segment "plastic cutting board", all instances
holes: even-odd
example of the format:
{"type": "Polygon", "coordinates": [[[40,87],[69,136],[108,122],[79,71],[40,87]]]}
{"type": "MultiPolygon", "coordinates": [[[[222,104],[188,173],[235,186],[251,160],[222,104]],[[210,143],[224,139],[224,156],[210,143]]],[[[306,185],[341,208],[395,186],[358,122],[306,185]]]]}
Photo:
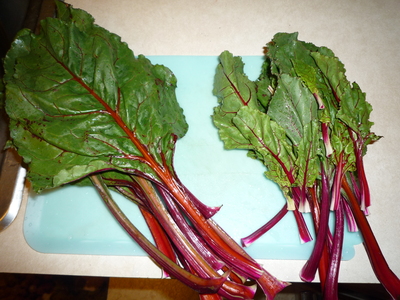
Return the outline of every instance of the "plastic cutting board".
{"type": "MultiPolygon", "coordinates": [[[[225,150],[211,119],[213,107],[217,105],[217,99],[212,95],[213,79],[218,58],[214,56],[148,56],[153,63],[163,64],[170,68],[178,78],[177,98],[184,111],[189,127],[187,135],[178,141],[175,156],[175,168],[182,182],[203,202],[209,205],[223,206],[214,219],[237,241],[251,233],[266,222],[281,208],[285,201],[278,187],[263,175],[265,169],[261,163],[246,156],[246,151],[234,150],[225,150]]],[[[28,200],[24,224],[24,235],[29,245],[37,251],[45,253],[90,254],[97,255],[135,255],[142,256],[146,254],[122,229],[113,218],[92,187],[80,187],[68,186],[38,195],[31,194],[28,200]]],[[[297,232],[297,227],[292,213],[288,213],[283,220],[265,235],[246,249],[256,259],[308,259],[314,243],[301,244],[297,232]]],[[[136,226],[141,229],[151,240],[151,236],[136,206],[117,194],[114,194],[117,201],[136,226]]],[[[362,242],[359,234],[346,232],[343,250],[343,260],[350,260],[354,255],[354,245],[362,242]]],[[[252,80],[259,75],[263,58],[258,56],[247,56],[242,58],[246,62],[245,71],[252,80]]],[[[305,217],[312,231],[310,215],[305,217]]]]}

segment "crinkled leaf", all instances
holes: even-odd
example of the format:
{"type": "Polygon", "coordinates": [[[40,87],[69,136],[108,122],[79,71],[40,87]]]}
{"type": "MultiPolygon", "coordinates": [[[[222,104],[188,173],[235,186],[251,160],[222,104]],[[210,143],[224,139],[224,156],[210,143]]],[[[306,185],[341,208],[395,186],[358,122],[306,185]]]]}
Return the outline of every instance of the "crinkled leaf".
{"type": "Polygon", "coordinates": [[[355,161],[356,163],[356,157],[354,149],[354,144],[350,136],[347,126],[340,122],[336,122],[332,130],[331,136],[331,140],[332,146],[335,150],[330,160],[332,161],[333,165],[337,165],[340,159],[340,155],[343,154],[344,156],[344,170],[354,171],[356,168],[355,161]]]}
{"type": "Polygon", "coordinates": [[[318,67],[324,75],[327,80],[327,85],[328,83],[330,87],[335,93],[336,101],[339,101],[350,91],[351,87],[350,83],[347,79],[345,75],[345,70],[344,65],[340,62],[338,58],[334,57],[328,57],[319,53],[312,53],[312,57],[313,57],[318,67]]]}
{"type": "Polygon", "coordinates": [[[296,73],[302,80],[313,94],[319,93],[318,92],[318,88],[317,69],[313,66],[311,66],[307,64],[301,60],[297,59],[293,59],[292,62],[294,69],[296,73]]]}
{"type": "Polygon", "coordinates": [[[336,57],[327,57],[317,53],[313,53],[313,56],[318,66],[325,77],[334,96],[331,101],[335,102],[334,104],[338,109],[336,117],[343,122],[360,137],[366,141],[365,146],[370,142],[376,141],[379,137],[369,131],[374,123],[368,120],[373,107],[366,100],[365,93],[362,92],[358,84],[354,82],[351,84],[347,79],[345,75],[345,68],[342,62],[336,57]]]}
{"type": "Polygon", "coordinates": [[[90,173],[105,169],[139,170],[153,177],[157,177],[147,163],[144,152],[149,152],[158,164],[171,164],[175,140],[175,136],[180,137],[186,133],[187,127],[182,110],[177,103],[175,94],[176,78],[168,68],[153,64],[143,56],[136,57],[120,37],[94,24],[92,16],[85,12],[58,3],[60,18],[49,18],[41,22],[41,31],[38,36],[25,29],[18,35],[5,59],[5,78],[7,95],[6,108],[11,120],[11,134],[16,146],[27,162],[36,161],[30,167],[30,175],[34,188],[39,190],[60,185],[83,177],[90,173]],[[38,147],[32,151],[32,143],[38,147]],[[45,160],[47,156],[55,158],[45,160]]]}
{"type": "Polygon", "coordinates": [[[261,106],[260,111],[266,111],[267,108],[273,95],[277,83],[276,77],[271,75],[270,68],[271,68],[270,64],[270,60],[266,59],[263,63],[262,66],[262,70],[260,75],[258,79],[256,80],[257,98],[261,106]]]}
{"type": "Polygon", "coordinates": [[[316,179],[320,177],[320,160],[322,145],[321,147],[320,131],[320,127],[317,120],[314,120],[304,125],[303,132],[303,136],[300,142],[297,147],[294,147],[294,151],[296,152],[297,158],[295,163],[296,167],[296,183],[293,185],[299,186],[312,187],[316,179]]]}
{"type": "Polygon", "coordinates": [[[299,33],[295,32],[290,34],[286,33],[277,33],[272,40],[272,41],[267,44],[268,50],[267,55],[271,60],[271,73],[275,75],[284,74],[288,74],[292,76],[296,76],[296,73],[293,67],[292,59],[301,60],[306,64],[311,65],[315,64],[311,56],[310,55],[310,51],[316,51],[319,49],[315,45],[301,41],[297,39],[299,33]]]}
{"type": "Polygon", "coordinates": [[[237,128],[233,125],[232,120],[236,114],[243,106],[258,107],[256,87],[254,82],[248,79],[244,72],[244,63],[240,57],[234,57],[230,52],[226,51],[219,56],[220,63],[218,64],[214,80],[214,86],[213,93],[217,96],[219,104],[214,110],[213,121],[215,125],[219,130],[219,134],[223,142],[226,149],[244,148],[247,149],[247,140],[243,138],[237,128]]]}
{"type": "Polygon", "coordinates": [[[266,176],[277,183],[282,187],[289,187],[292,183],[290,179],[291,173],[294,167],[293,162],[294,158],[292,153],[291,146],[287,141],[285,130],[275,122],[266,114],[252,108],[246,106],[241,108],[233,119],[233,122],[245,139],[248,140],[248,149],[252,151],[256,156],[260,160],[265,164],[268,170],[266,176]]]}
{"type": "Polygon", "coordinates": [[[317,118],[317,105],[313,96],[308,88],[303,85],[301,80],[297,77],[292,77],[286,74],[282,74],[279,78],[278,85],[269,105],[267,113],[272,119],[285,129],[287,135],[295,145],[298,145],[304,136],[303,129],[304,126],[317,118]]]}

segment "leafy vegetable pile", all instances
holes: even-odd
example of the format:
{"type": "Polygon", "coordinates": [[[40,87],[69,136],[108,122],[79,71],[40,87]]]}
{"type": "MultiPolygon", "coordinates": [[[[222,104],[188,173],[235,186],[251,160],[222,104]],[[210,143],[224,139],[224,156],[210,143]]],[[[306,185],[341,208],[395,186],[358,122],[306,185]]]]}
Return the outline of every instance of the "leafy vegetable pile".
{"type": "Polygon", "coordinates": [[[250,81],[244,72],[244,65],[241,59],[226,51],[221,54],[214,82],[214,93],[218,98],[219,105],[214,110],[213,120],[226,149],[249,149],[248,155],[263,162],[267,169],[266,177],[276,182],[282,190],[287,202],[278,214],[262,228],[242,240],[243,245],[247,246],[273,226],[290,210],[294,212],[302,242],[311,241],[311,236],[301,214],[311,211],[316,231],[316,240],[313,252],[300,274],[302,281],[312,281],[318,268],[325,299],[337,299],[337,286],[344,230],[344,222],[346,218],[351,232],[360,229],[364,240],[364,244],[376,276],[394,299],[400,299],[400,281],[387,265],[366,218],[370,204],[370,195],[363,164],[366,147],[381,138],[370,131],[372,123],[368,120],[372,109],[358,85],[347,80],[344,66],[331,50],[298,40],[297,33],[278,33],[267,45],[266,57],[259,79],[250,81]],[[328,225],[330,210],[334,212],[335,221],[333,234],[328,225]]]}
{"type": "Polygon", "coordinates": [[[83,185],[94,184],[111,212],[125,229],[136,241],[167,274],[180,280],[199,292],[202,299],[253,299],[257,282],[270,300],[287,285],[269,274],[220,228],[211,218],[219,209],[204,205],[191,194],[180,181],[173,168],[173,157],[176,140],[185,134],[188,127],[175,95],[177,81],[173,73],[166,67],[152,64],[142,55],[136,57],[126,44],[121,42],[120,37],[94,24],[93,17],[86,12],[57,1],[58,16],[42,21],[40,34],[36,35],[27,30],[22,30],[17,36],[5,59],[6,110],[10,118],[11,138],[9,145],[16,148],[29,167],[28,176],[35,191],[55,188],[72,182],[83,185]],[[127,218],[110,196],[111,188],[137,203],[154,237],[155,245],[145,238],[127,218]]]}

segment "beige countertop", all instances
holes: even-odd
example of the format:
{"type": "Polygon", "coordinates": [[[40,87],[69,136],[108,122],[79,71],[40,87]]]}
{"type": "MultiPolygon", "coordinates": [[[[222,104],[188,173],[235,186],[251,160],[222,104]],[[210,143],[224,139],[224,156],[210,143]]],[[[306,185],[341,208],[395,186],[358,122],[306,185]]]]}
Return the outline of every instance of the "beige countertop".
{"type": "MultiPolygon", "coordinates": [[[[399,246],[400,209],[397,203],[400,175],[400,160],[397,155],[400,144],[398,129],[400,125],[400,91],[398,87],[400,82],[400,19],[397,15],[400,10],[400,0],[354,1],[341,0],[333,1],[305,1],[287,0],[279,1],[257,0],[246,1],[236,0],[173,1],[95,0],[68,0],[74,7],[85,9],[94,16],[98,24],[119,35],[137,54],[152,55],[218,55],[224,50],[229,50],[236,55],[261,55],[263,46],[278,32],[299,32],[299,39],[330,47],[346,66],[348,79],[356,81],[367,94],[367,98],[374,108],[371,118],[375,123],[373,131],[385,137],[369,148],[365,161],[373,202],[368,219],[385,256],[393,271],[400,276],[399,246]]],[[[22,229],[27,198],[25,193],[21,208],[15,221],[0,234],[0,272],[38,273],[122,277],[160,277],[162,272],[146,257],[46,254],[35,252],[25,241],[22,229]]],[[[362,245],[357,245],[355,258],[342,263],[339,281],[344,282],[377,282],[373,273],[362,245]]],[[[265,268],[282,280],[299,281],[298,274],[305,261],[262,260],[265,268]]]]}

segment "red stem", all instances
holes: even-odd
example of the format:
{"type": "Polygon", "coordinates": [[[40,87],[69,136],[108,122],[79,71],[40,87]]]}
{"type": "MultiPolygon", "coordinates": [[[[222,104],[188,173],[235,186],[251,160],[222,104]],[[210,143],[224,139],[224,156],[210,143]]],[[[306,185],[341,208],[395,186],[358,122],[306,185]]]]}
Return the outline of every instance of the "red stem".
{"type": "Polygon", "coordinates": [[[300,196],[304,192],[298,187],[293,187],[292,189],[293,197],[296,207],[297,208],[293,211],[297,226],[298,226],[299,235],[302,243],[306,243],[312,241],[312,237],[309,231],[303,215],[299,210],[300,204],[300,199],[303,197],[307,197],[306,195],[300,196]]]}
{"type": "Polygon", "coordinates": [[[284,205],[278,213],[270,220],[265,224],[255,231],[249,235],[243,238],[241,238],[241,243],[243,247],[246,247],[250,245],[263,235],[279,222],[287,213],[288,211],[286,203],[284,205]]]}
{"type": "MultiPolygon", "coordinates": [[[[163,253],[170,259],[176,263],[177,263],[176,256],[169,239],[160,224],[149,211],[141,206],[139,208],[143,216],[156,244],[158,249],[163,253]]],[[[164,274],[168,276],[170,274],[164,274]]]]}
{"type": "Polygon", "coordinates": [[[199,297],[200,300],[223,300],[223,299],[220,295],[216,294],[200,294],[199,297]]]}
{"type": "Polygon", "coordinates": [[[297,209],[293,211],[298,228],[300,237],[302,243],[306,243],[311,241],[312,239],[311,235],[305,222],[303,215],[297,209]]]}
{"type": "MultiPolygon", "coordinates": [[[[329,253],[327,244],[325,241],[321,257],[319,261],[318,270],[319,277],[321,286],[321,289],[324,290],[325,283],[326,279],[326,276],[329,264],[329,253]]],[[[311,198],[312,210],[311,210],[314,222],[316,232],[319,232],[320,224],[320,207],[316,194],[316,188],[315,186],[311,188],[309,188],[309,192],[311,196],[311,198]]]]}
{"type": "Polygon", "coordinates": [[[169,273],[181,281],[200,293],[210,293],[217,292],[227,279],[221,276],[210,278],[201,278],[183,269],[172,261],[152,244],[129,220],[112,198],[106,186],[102,180],[98,175],[92,175],[90,177],[94,185],[112,214],[125,230],[159,265],[168,270],[169,273]]]}
{"type": "Polygon", "coordinates": [[[358,202],[351,189],[347,181],[343,178],[342,186],[346,193],[356,221],[364,240],[363,244],[365,248],[374,272],[377,278],[389,293],[393,299],[400,299],[400,280],[393,272],[386,261],[366,217],[364,213],[360,208],[358,202]]]}
{"type": "Polygon", "coordinates": [[[331,252],[328,271],[324,289],[323,294],[324,299],[329,300],[338,300],[338,282],[340,266],[341,261],[343,244],[344,232],[344,219],[343,202],[342,198],[338,198],[338,208],[335,212],[335,230],[333,242],[331,252]]]}

